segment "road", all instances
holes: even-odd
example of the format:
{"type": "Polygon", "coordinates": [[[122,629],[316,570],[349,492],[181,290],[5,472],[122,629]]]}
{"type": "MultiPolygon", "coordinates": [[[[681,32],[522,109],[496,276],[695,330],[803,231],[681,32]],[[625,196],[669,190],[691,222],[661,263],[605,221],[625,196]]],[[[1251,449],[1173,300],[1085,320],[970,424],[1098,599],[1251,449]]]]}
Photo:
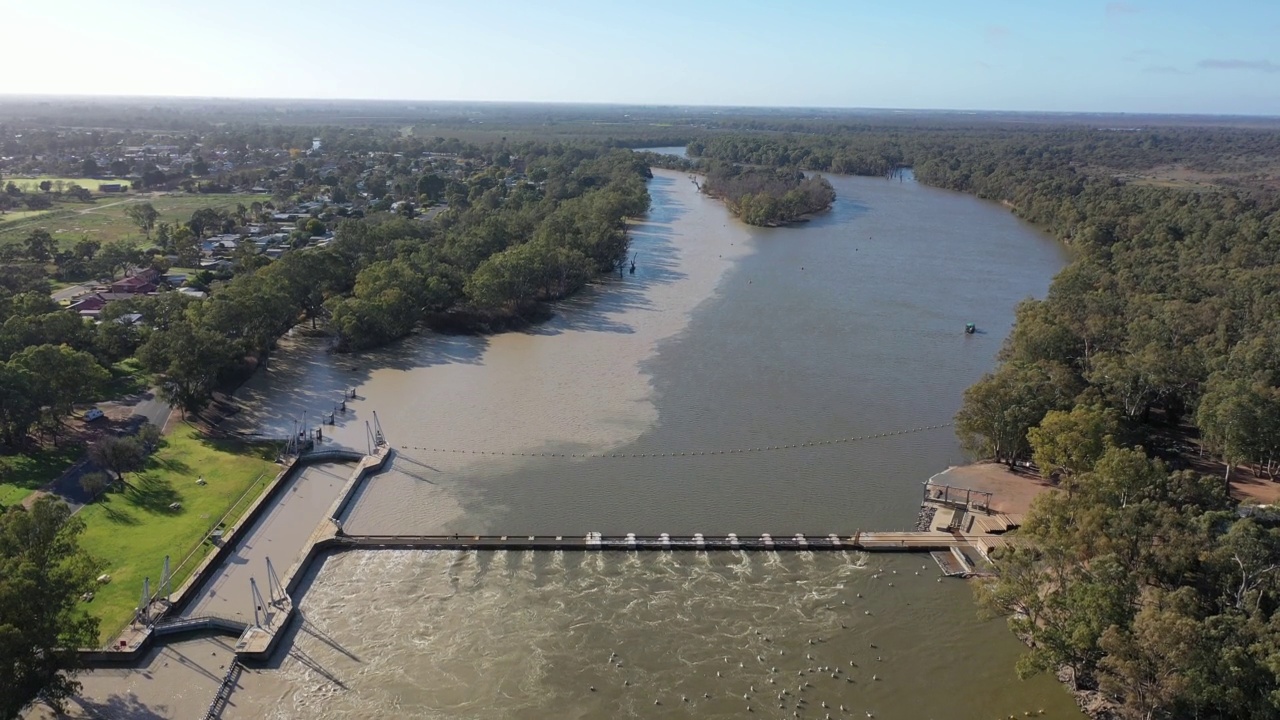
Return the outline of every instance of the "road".
{"type": "MultiPolygon", "coordinates": [[[[86,474],[99,469],[86,458],[78,463],[41,490],[45,493],[51,494],[63,499],[70,507],[73,514],[94,499],[81,486],[80,480],[86,474]]],[[[132,406],[132,414],[127,418],[124,433],[134,434],[144,422],[149,422],[162,429],[170,416],[171,408],[163,400],[159,399],[157,392],[153,389],[142,395],[141,399],[132,406]]],[[[112,405],[108,403],[99,407],[107,408],[112,405]]]]}
{"type": "Polygon", "coordinates": [[[151,195],[139,195],[134,197],[102,205],[94,205],[88,208],[68,211],[60,210],[51,210],[49,214],[37,216],[33,219],[27,221],[23,221],[18,224],[5,226],[0,232],[7,233],[49,223],[49,215],[56,213],[68,212],[67,216],[61,215],[57,217],[89,214],[99,210],[124,204],[136,203],[148,199],[151,195]]]}
{"type": "Polygon", "coordinates": [[[80,295],[90,292],[94,286],[85,284],[78,284],[52,293],[51,298],[56,302],[60,302],[64,300],[71,300],[80,295]]]}

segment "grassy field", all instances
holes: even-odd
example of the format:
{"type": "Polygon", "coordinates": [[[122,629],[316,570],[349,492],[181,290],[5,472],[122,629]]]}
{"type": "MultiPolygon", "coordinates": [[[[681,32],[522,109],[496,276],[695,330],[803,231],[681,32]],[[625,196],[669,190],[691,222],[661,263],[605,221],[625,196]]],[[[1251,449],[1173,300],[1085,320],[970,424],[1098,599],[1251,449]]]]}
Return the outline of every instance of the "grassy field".
{"type": "Polygon", "coordinates": [[[96,193],[99,184],[121,184],[125,186],[131,186],[129,180],[80,178],[46,175],[31,177],[5,176],[1,184],[6,186],[11,181],[25,192],[30,193],[36,193],[41,192],[39,184],[46,180],[53,182],[62,181],[68,186],[73,183],[96,193]]]}
{"type": "Polygon", "coordinates": [[[0,506],[7,506],[20,503],[33,492],[57,477],[83,457],[84,449],[80,445],[69,444],[65,446],[31,455],[0,456],[0,506]]]}
{"type": "Polygon", "coordinates": [[[101,619],[100,640],[105,643],[128,623],[138,602],[144,578],[151,578],[153,591],[157,588],[166,554],[174,567],[173,586],[176,590],[213,546],[201,541],[234,504],[236,512],[225,522],[234,523],[256,496],[279,471],[273,448],[246,445],[235,441],[206,439],[191,425],[181,424],[165,439],[163,447],[153,456],[146,470],[126,476],[130,487],[122,492],[113,492],[78,513],[87,526],[80,543],[103,561],[111,582],[98,588],[94,599],[86,606],[91,614],[101,619]],[[194,554],[180,569],[176,566],[194,550],[194,554]],[[181,503],[180,510],[168,509],[173,502],[181,503]],[[205,478],[207,485],[196,485],[197,477],[205,478]]]}
{"type": "Polygon", "coordinates": [[[66,206],[66,204],[59,205],[56,202],[54,208],[43,210],[13,210],[0,214],[0,223],[14,222],[18,222],[27,220],[51,213],[66,206]]]}
{"type": "Polygon", "coordinates": [[[269,195],[239,194],[194,194],[177,193],[157,195],[125,195],[100,197],[95,205],[75,203],[57,204],[42,217],[28,218],[24,220],[10,220],[10,213],[0,226],[0,243],[20,242],[28,233],[37,228],[45,228],[57,239],[72,242],[85,238],[107,243],[129,238],[143,239],[141,230],[124,214],[129,205],[140,202],[150,202],[160,214],[157,223],[177,223],[189,220],[193,212],[201,208],[234,209],[238,202],[247,206],[256,201],[261,202],[271,200],[269,195]]]}

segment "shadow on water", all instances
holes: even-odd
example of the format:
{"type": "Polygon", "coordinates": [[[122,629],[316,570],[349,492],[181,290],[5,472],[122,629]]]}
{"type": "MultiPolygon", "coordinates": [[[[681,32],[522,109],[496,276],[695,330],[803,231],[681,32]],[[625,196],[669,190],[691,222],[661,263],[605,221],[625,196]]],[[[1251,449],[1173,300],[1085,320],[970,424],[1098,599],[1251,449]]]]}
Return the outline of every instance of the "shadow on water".
{"type": "MultiPolygon", "coordinates": [[[[282,438],[304,423],[312,427],[320,426],[327,437],[351,427],[358,433],[369,416],[341,406],[349,391],[370,381],[377,372],[404,371],[449,364],[481,365],[492,338],[486,335],[447,335],[422,331],[385,347],[352,354],[337,354],[327,351],[328,339],[297,338],[298,348],[274,354],[262,371],[234,393],[243,409],[228,422],[228,429],[282,438]],[[333,414],[333,426],[328,426],[329,414],[333,414]]],[[[552,306],[553,316],[546,322],[528,327],[521,332],[531,335],[554,336],[567,331],[633,334],[636,328],[620,319],[628,311],[653,311],[650,289],[675,283],[686,277],[678,268],[679,251],[673,226],[689,209],[677,197],[676,182],[688,182],[687,178],[658,176],[648,184],[654,205],[645,219],[629,225],[631,248],[628,262],[636,257],[636,272],[603,275],[581,292],[552,306]]]]}
{"type": "Polygon", "coordinates": [[[173,716],[158,711],[143,702],[134,693],[110,695],[104,702],[97,702],[81,699],[75,701],[85,712],[88,717],[113,718],[124,720],[164,720],[173,716]]]}
{"type": "Polygon", "coordinates": [[[656,176],[649,185],[654,208],[645,220],[630,225],[630,253],[622,273],[604,275],[589,289],[554,305],[555,315],[549,322],[528,327],[524,332],[531,335],[554,336],[566,331],[581,331],[632,334],[633,326],[614,318],[630,311],[651,311],[653,306],[648,293],[654,287],[672,284],[687,277],[678,268],[679,254],[671,224],[679,220],[688,209],[672,197],[672,184],[678,180],[656,176]],[[635,259],[635,273],[630,273],[630,264],[635,259]]]}
{"type": "MultiPolygon", "coordinates": [[[[338,652],[357,662],[363,662],[360,658],[344,647],[310,620],[301,608],[289,622],[271,657],[264,663],[255,663],[251,666],[273,670],[280,670],[286,659],[292,659],[341,689],[347,689],[347,685],[322,664],[299,647],[297,641],[299,632],[314,637],[338,652]]],[[[324,567],[332,558],[332,554],[319,557],[308,567],[294,593],[294,597],[301,598],[306,596],[324,567]]]]}
{"type": "Polygon", "coordinates": [[[298,344],[308,343],[312,346],[273,356],[267,367],[235,393],[243,408],[234,420],[234,427],[241,430],[253,428],[275,428],[276,435],[304,420],[313,427],[333,413],[336,427],[366,420],[349,409],[344,413],[340,408],[347,392],[368,382],[377,371],[401,371],[446,364],[480,364],[490,341],[485,335],[455,336],[422,331],[386,347],[356,354],[338,354],[327,351],[324,346],[327,340],[300,339],[298,344]]]}

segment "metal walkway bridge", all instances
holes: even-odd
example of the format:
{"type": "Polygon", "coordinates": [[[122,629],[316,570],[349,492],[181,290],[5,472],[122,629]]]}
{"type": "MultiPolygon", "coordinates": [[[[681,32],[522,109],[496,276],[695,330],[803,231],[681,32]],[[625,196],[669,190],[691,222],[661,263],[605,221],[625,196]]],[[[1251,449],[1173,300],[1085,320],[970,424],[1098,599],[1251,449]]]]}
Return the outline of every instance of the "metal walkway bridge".
{"type": "Polygon", "coordinates": [[[340,535],[330,542],[340,547],[365,548],[388,548],[510,550],[628,551],[731,550],[772,551],[926,551],[945,550],[967,544],[969,539],[958,533],[926,531],[922,532],[857,532],[851,535],[829,534],[808,534],[741,536],[732,533],[722,536],[661,534],[646,536],[631,534],[606,536],[600,533],[589,533],[579,536],[541,535],[340,535]]]}
{"type": "Polygon", "coordinates": [[[202,632],[214,632],[238,637],[248,628],[248,624],[242,621],[218,616],[205,616],[165,619],[153,626],[153,634],[158,637],[187,633],[202,632]]]}

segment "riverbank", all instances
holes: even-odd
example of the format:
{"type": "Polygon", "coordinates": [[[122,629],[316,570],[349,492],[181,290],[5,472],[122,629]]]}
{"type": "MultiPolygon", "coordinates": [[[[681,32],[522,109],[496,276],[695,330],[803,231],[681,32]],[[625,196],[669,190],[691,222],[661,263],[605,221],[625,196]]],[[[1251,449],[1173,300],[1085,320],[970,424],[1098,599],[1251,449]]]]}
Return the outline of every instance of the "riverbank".
{"type": "MultiPolygon", "coordinates": [[[[367,429],[381,427],[392,444],[465,451],[398,451],[394,466],[368,483],[343,523],[353,533],[800,532],[903,528],[919,504],[919,482],[958,453],[949,428],[906,434],[894,432],[948,421],[963,387],[987,370],[1018,299],[1042,292],[1055,262],[1007,215],[970,199],[911,186],[837,178],[843,200],[804,230],[747,230],[681,173],[655,173],[655,208],[632,232],[639,256],[636,275],[603,280],[584,296],[557,304],[551,322],[519,332],[477,337],[419,335],[382,350],[337,358],[307,338],[279,351],[239,394],[249,402],[226,425],[292,432],[294,419],[311,422],[355,389],[323,441],[364,450],[367,429]],[[856,436],[861,442],[676,458],[670,452],[768,446],[856,436]],[[646,460],[529,458],[531,454],[604,451],[662,453],[646,460]],[[965,336],[957,320],[979,317],[994,337],[965,336]],[[526,457],[485,455],[487,451],[524,452],[526,457]]],[[[310,571],[296,622],[275,659],[242,675],[226,717],[339,717],[372,713],[504,717],[644,717],[691,708],[701,717],[742,717],[745,705],[730,702],[768,682],[756,657],[766,649],[756,629],[773,635],[784,675],[807,668],[806,653],[843,666],[871,641],[884,649],[884,663],[856,655],[866,674],[853,685],[813,678],[831,707],[853,703],[884,716],[926,713],[973,720],[1045,707],[1057,718],[1075,715],[1051,678],[1011,682],[1018,642],[996,622],[978,621],[967,586],[940,580],[924,557],[855,553],[624,553],[353,550],[328,556],[310,571]],[[625,652],[630,685],[669,688],[667,695],[625,694],[623,676],[604,662],[611,650],[625,652]],[[936,703],[922,708],[917,679],[930,676],[936,703]]],[[[161,716],[186,717],[185,706],[168,697],[180,687],[202,688],[206,704],[222,674],[223,649],[199,642],[180,643],[125,679],[97,670],[87,691],[125,707],[133,701],[161,716]]]]}
{"type": "MultiPolygon", "coordinates": [[[[717,295],[728,271],[754,248],[750,233],[718,201],[701,195],[683,172],[655,170],[649,188],[656,201],[647,217],[630,225],[631,248],[637,272],[603,278],[576,296],[553,305],[553,318],[518,331],[491,335],[451,335],[423,332],[381,349],[341,356],[327,354],[324,342],[298,337],[274,353],[268,367],[251,378],[235,395],[243,410],[224,424],[225,429],[274,436],[289,435],[297,421],[315,422],[338,408],[333,426],[324,426],[324,445],[364,450],[374,415],[398,454],[391,470],[378,477],[357,499],[345,520],[352,533],[482,532],[485,528],[467,508],[476,491],[468,476],[490,477],[517,471],[526,461],[497,453],[539,453],[554,448],[600,453],[635,441],[658,421],[652,370],[645,367],[663,343],[685,332],[695,309],[717,295]],[[401,448],[428,442],[430,447],[463,449],[476,452],[442,454],[401,448]],[[343,410],[338,403],[353,390],[343,410]]],[[[506,509],[492,504],[489,513],[506,509]]]]}
{"type": "Polygon", "coordinates": [[[931,478],[932,482],[993,493],[991,509],[1001,513],[1023,515],[1027,513],[1036,497],[1049,492],[1056,492],[1058,487],[1041,477],[1036,472],[1020,468],[1012,469],[1005,464],[992,462],[976,462],[964,465],[952,466],[931,478]]]}

